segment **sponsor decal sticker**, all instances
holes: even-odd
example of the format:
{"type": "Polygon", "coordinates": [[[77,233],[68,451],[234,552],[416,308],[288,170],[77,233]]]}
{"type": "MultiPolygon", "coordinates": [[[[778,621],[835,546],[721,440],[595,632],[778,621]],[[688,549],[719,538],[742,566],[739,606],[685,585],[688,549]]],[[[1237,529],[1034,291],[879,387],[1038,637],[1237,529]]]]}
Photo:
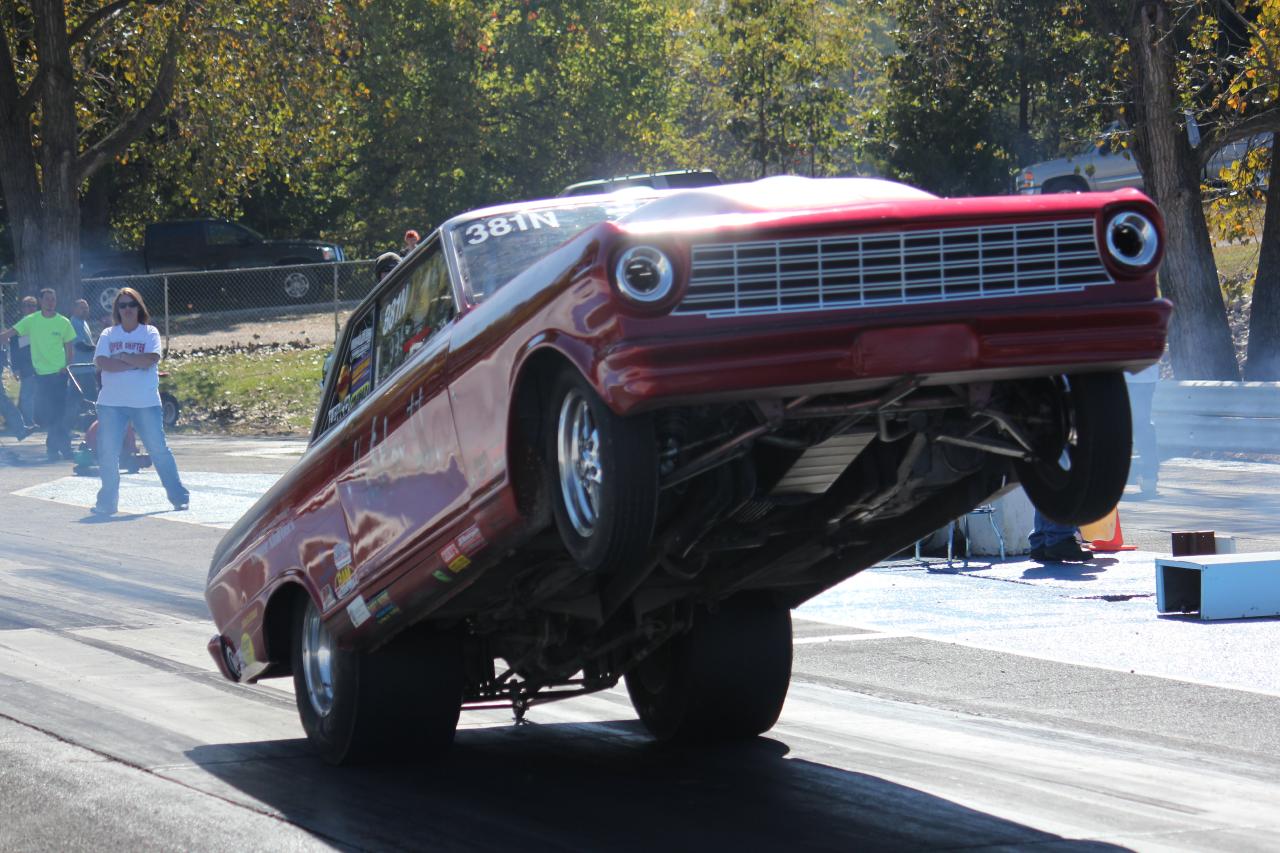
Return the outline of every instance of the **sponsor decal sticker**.
{"type": "Polygon", "coordinates": [[[326,611],[333,608],[336,602],[334,594],[330,585],[326,584],[321,587],[322,609],[326,611]]]}
{"type": "Polygon", "coordinates": [[[439,554],[442,561],[449,569],[452,572],[456,574],[469,566],[471,562],[467,556],[462,553],[457,544],[451,542],[439,554]]]}
{"type": "Polygon", "coordinates": [[[357,579],[353,570],[348,564],[347,566],[339,570],[334,581],[334,589],[338,599],[344,598],[354,590],[356,585],[357,579]]]}
{"type": "Polygon", "coordinates": [[[478,525],[473,524],[457,538],[456,543],[459,549],[468,556],[474,556],[485,545],[485,541],[479,529],[478,525]]]}
{"type": "Polygon", "coordinates": [[[370,600],[368,606],[371,611],[373,616],[379,623],[383,623],[397,616],[400,612],[398,608],[391,599],[388,591],[384,590],[370,600]]]}
{"type": "Polygon", "coordinates": [[[345,542],[338,542],[333,549],[333,557],[336,570],[340,571],[351,564],[351,550],[349,544],[345,542]]]}
{"type": "Polygon", "coordinates": [[[437,570],[433,572],[433,577],[444,583],[452,583],[452,577],[441,570],[437,570]]]}
{"type": "Polygon", "coordinates": [[[370,618],[370,612],[362,596],[358,596],[347,606],[346,611],[351,620],[354,627],[358,628],[370,618]]]}

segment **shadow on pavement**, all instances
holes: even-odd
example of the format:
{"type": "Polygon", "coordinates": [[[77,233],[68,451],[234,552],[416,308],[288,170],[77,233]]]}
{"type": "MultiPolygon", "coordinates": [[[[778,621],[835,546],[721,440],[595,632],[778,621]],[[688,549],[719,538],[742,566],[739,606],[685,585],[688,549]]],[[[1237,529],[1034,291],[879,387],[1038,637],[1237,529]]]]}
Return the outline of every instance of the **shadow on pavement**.
{"type": "MultiPolygon", "coordinates": [[[[730,747],[675,749],[652,744],[635,721],[464,729],[448,757],[430,765],[332,768],[312,757],[286,757],[305,742],[293,741],[201,746],[185,753],[202,770],[323,839],[364,849],[669,850],[912,850],[991,846],[1120,850],[1114,845],[1065,839],[870,775],[786,757],[787,746],[767,737],[730,747]]],[[[183,780],[207,790],[209,780],[183,780]]]]}

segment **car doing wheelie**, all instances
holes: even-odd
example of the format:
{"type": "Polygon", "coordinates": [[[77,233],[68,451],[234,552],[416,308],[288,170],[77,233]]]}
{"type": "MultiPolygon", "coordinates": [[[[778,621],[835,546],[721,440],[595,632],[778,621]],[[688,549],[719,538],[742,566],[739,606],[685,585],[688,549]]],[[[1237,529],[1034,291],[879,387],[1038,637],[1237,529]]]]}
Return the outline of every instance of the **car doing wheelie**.
{"type": "Polygon", "coordinates": [[[330,369],[308,452],[225,536],[213,559],[206,596],[218,629],[209,647],[226,677],[243,682],[292,675],[305,732],[330,762],[436,753],[451,743],[461,707],[510,703],[518,717],[532,704],[625,684],[642,723],[660,740],[754,737],[776,723],[792,669],[790,609],[1019,482],[1042,511],[1063,523],[1085,523],[1109,511],[1123,490],[1131,448],[1123,373],[1150,365],[1162,352],[1171,305],[1155,296],[1162,221],[1141,193],[946,199],[882,180],[782,178],[682,191],[642,190],[514,204],[467,213],[446,223],[388,275],[350,316],[330,369]]]}

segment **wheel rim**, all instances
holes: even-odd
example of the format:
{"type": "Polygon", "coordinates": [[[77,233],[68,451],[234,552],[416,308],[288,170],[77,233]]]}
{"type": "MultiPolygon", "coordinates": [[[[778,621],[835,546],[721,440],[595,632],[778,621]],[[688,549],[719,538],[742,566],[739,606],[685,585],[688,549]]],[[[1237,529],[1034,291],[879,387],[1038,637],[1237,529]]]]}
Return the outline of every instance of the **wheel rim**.
{"type": "Polygon", "coordinates": [[[333,706],[334,693],[333,674],[333,645],[331,636],[323,624],[320,613],[313,606],[309,606],[304,620],[302,636],[302,663],[309,702],[320,717],[327,716],[333,706]]]}
{"type": "Polygon", "coordinates": [[[101,310],[107,313],[111,313],[113,311],[115,299],[119,292],[119,287],[107,287],[99,291],[98,300],[98,305],[101,310]]]}
{"type": "Polygon", "coordinates": [[[561,491],[566,512],[575,531],[584,538],[589,538],[594,532],[598,519],[601,490],[604,478],[600,460],[600,442],[598,426],[587,399],[579,392],[575,390],[566,395],[559,414],[557,433],[557,458],[561,491]]]}
{"type": "Polygon", "coordinates": [[[286,275],[284,282],[284,290],[286,295],[291,298],[296,299],[304,297],[310,288],[310,280],[304,273],[297,272],[286,275]]]}
{"type": "Polygon", "coordinates": [[[163,403],[162,414],[164,424],[169,427],[173,426],[177,420],[177,410],[174,404],[166,400],[163,403]]]}

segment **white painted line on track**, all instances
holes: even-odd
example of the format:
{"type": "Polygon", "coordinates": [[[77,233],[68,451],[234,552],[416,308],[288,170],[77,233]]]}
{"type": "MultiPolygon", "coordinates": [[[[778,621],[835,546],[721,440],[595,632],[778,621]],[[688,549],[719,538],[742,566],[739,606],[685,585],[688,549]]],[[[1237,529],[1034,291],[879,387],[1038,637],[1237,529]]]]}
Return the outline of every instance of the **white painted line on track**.
{"type": "MultiPolygon", "coordinates": [[[[181,478],[191,494],[189,510],[174,511],[154,469],[134,474],[122,474],[117,519],[145,516],[222,529],[230,528],[280,477],[274,473],[223,473],[182,471],[181,478]]],[[[97,477],[68,476],[13,492],[14,496],[27,497],[89,509],[94,505],[100,484],[97,477]]]]}
{"type": "MultiPolygon", "coordinates": [[[[892,639],[910,637],[915,635],[899,633],[869,631],[865,633],[853,634],[838,634],[797,638],[793,639],[793,645],[801,645],[837,642],[845,642],[871,640],[892,639]]],[[[805,619],[811,619],[807,615],[805,619]]]]}

